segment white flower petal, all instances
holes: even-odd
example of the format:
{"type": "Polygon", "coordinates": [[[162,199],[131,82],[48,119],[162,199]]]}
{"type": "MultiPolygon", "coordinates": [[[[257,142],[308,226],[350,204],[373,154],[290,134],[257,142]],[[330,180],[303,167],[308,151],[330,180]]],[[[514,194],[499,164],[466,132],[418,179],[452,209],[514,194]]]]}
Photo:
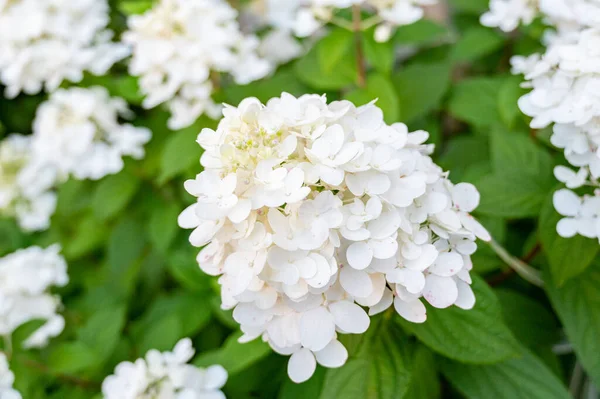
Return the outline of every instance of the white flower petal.
{"type": "Polygon", "coordinates": [[[373,291],[373,286],[371,280],[366,272],[354,269],[350,267],[343,267],[340,272],[340,283],[345,290],[351,295],[356,297],[363,298],[369,297],[373,291]]]}
{"type": "Polygon", "coordinates": [[[363,242],[356,242],[349,246],[346,253],[347,258],[349,265],[358,270],[362,270],[368,267],[373,257],[373,251],[367,243],[363,242]]]}
{"type": "Polygon", "coordinates": [[[437,308],[446,308],[454,304],[458,297],[458,291],[456,283],[452,277],[442,277],[434,275],[428,275],[426,278],[426,282],[423,291],[423,297],[433,306],[437,308]]]}
{"type": "Polygon", "coordinates": [[[301,383],[311,378],[316,369],[316,361],[312,352],[306,348],[302,348],[293,354],[288,362],[288,369],[287,367],[288,374],[291,380],[296,383],[301,383]]]}
{"type": "Polygon", "coordinates": [[[335,329],[334,318],[328,310],[322,307],[317,307],[317,308],[304,312],[300,318],[299,326],[300,330],[300,341],[303,346],[313,351],[317,351],[321,350],[331,342],[335,335],[335,329]]]}
{"type": "Polygon", "coordinates": [[[319,351],[314,354],[318,363],[323,366],[329,368],[337,368],[343,366],[346,362],[348,358],[348,353],[346,349],[342,343],[337,340],[333,340],[323,349],[319,351]]]}
{"type": "Polygon", "coordinates": [[[403,301],[403,300],[397,297],[394,300],[394,307],[397,313],[402,317],[408,321],[415,323],[424,323],[427,317],[426,314],[426,309],[422,302],[417,299],[410,302],[403,301]]]}
{"type": "Polygon", "coordinates": [[[367,314],[360,306],[348,301],[333,302],[329,307],[331,314],[333,315],[336,326],[344,332],[358,334],[365,332],[369,328],[370,320],[367,314]]]}

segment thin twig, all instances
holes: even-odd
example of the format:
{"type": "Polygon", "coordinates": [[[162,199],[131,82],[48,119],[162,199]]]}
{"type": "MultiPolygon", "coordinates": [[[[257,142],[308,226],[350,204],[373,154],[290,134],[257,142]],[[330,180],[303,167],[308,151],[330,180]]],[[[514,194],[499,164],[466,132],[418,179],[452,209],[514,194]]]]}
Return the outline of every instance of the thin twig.
{"type": "Polygon", "coordinates": [[[15,359],[21,363],[26,366],[37,370],[44,374],[51,375],[55,377],[60,380],[79,386],[83,388],[92,388],[96,390],[99,389],[101,384],[98,382],[84,379],[70,375],[55,372],[50,369],[45,365],[31,359],[20,356],[15,359]]]}
{"type": "Polygon", "coordinates": [[[574,398],[577,397],[584,375],[583,369],[580,363],[577,361],[573,370],[569,385],[569,391],[574,398]]]}
{"type": "Polygon", "coordinates": [[[361,28],[361,10],[359,5],[353,5],[352,9],[353,23],[353,28],[355,36],[356,64],[357,62],[357,85],[362,88],[366,86],[366,68],[363,49],[362,45],[361,28]]]}
{"type": "Polygon", "coordinates": [[[497,242],[492,239],[488,244],[500,258],[518,274],[524,279],[533,284],[540,287],[544,285],[540,272],[521,260],[513,256],[497,242]]]}
{"type": "MultiPolygon", "coordinates": [[[[492,286],[496,286],[502,283],[508,279],[517,272],[512,268],[508,268],[498,274],[493,276],[486,281],[492,286]]],[[[538,241],[531,250],[523,257],[521,259],[523,262],[528,263],[535,258],[541,249],[541,245],[538,241]]]]}

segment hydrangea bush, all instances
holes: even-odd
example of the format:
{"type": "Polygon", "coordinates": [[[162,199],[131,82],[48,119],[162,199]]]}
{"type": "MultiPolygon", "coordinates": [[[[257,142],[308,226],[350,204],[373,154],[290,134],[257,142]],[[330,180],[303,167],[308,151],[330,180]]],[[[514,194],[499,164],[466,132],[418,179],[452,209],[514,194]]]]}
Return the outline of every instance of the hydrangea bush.
{"type": "Polygon", "coordinates": [[[463,398],[596,399],[600,385],[600,77],[600,2],[585,0],[0,0],[0,399],[153,399],[290,398],[409,399],[463,398]]]}

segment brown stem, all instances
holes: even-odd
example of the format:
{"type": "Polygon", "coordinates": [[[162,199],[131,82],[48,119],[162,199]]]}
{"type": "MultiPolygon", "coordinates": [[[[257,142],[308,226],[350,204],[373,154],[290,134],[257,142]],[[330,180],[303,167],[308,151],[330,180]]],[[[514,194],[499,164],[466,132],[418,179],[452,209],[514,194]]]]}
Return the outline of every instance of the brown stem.
{"type": "Polygon", "coordinates": [[[361,30],[362,30],[361,23],[361,10],[359,5],[353,5],[352,9],[353,23],[353,28],[355,36],[355,46],[357,69],[357,85],[362,88],[366,86],[366,68],[364,55],[362,43],[361,30]]]}
{"type": "MultiPolygon", "coordinates": [[[[508,279],[516,273],[515,269],[509,268],[498,274],[493,276],[486,280],[490,286],[495,286],[499,285],[508,279]]],[[[528,263],[536,257],[539,253],[541,249],[541,243],[537,241],[533,248],[524,256],[521,259],[523,262],[528,263]]]]}
{"type": "Polygon", "coordinates": [[[45,365],[33,360],[20,356],[16,359],[26,366],[37,370],[44,374],[51,375],[65,382],[85,388],[89,388],[91,389],[98,390],[101,384],[98,382],[84,379],[70,375],[55,372],[51,370],[45,365]]]}

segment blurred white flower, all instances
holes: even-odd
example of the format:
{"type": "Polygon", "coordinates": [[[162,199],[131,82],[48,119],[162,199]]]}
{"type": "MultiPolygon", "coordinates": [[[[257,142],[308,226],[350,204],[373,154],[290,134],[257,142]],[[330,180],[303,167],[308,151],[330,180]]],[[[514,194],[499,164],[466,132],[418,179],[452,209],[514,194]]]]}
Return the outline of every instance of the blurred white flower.
{"type": "Polygon", "coordinates": [[[81,80],[85,71],[98,75],[104,74],[116,62],[127,56],[129,51],[125,45],[109,42],[113,33],[105,29],[109,22],[109,8],[107,0],[0,0],[0,81],[6,86],[5,95],[11,99],[21,93],[36,94],[44,88],[51,93],[65,80],[76,82],[81,80]]]}
{"type": "Polygon", "coordinates": [[[138,399],[142,398],[197,399],[224,399],[225,395],[221,391],[228,377],[226,370],[222,366],[216,365],[203,369],[186,363],[194,356],[191,339],[186,338],[179,341],[175,346],[172,352],[160,352],[153,349],[148,352],[145,357],[132,362],[125,361],[116,366],[114,375],[107,376],[102,384],[102,392],[104,399],[138,399]]]}
{"type": "Polygon", "coordinates": [[[123,36],[123,40],[133,47],[133,57],[130,64],[130,73],[140,77],[139,83],[142,92],[146,97],[142,105],[147,108],[152,108],[162,103],[166,103],[171,113],[169,127],[175,130],[191,125],[202,113],[214,118],[219,115],[220,107],[213,102],[211,95],[216,88],[211,78],[216,73],[229,73],[238,84],[245,84],[265,76],[271,71],[273,65],[258,56],[259,41],[255,36],[242,34],[236,19],[238,13],[223,0],[160,0],[153,8],[144,14],[131,16],[128,21],[129,29],[123,36]]]}
{"type": "Polygon", "coordinates": [[[9,368],[8,361],[4,353],[0,352],[0,398],[5,399],[23,399],[19,392],[13,389],[14,379],[14,375],[9,368]]]}
{"type": "Polygon", "coordinates": [[[367,11],[377,14],[380,20],[375,33],[375,39],[379,42],[389,41],[395,27],[411,24],[423,18],[424,12],[422,7],[436,4],[438,0],[288,0],[284,1],[276,0],[254,0],[249,11],[258,18],[263,25],[274,27],[276,31],[290,32],[299,37],[307,37],[315,34],[321,28],[331,20],[337,10],[351,7],[355,5],[367,11]]]}
{"type": "Polygon", "coordinates": [[[389,126],[384,122],[382,111],[372,103],[358,108],[348,101],[327,102],[319,95],[304,95],[298,99],[284,92],[281,97],[270,99],[265,106],[254,98],[245,99],[238,107],[226,106],[217,130],[203,129],[197,141],[205,149],[200,162],[205,170],[184,185],[198,200],[180,214],[179,225],[193,230],[189,242],[202,248],[197,259],[202,270],[212,275],[220,275],[222,308],[231,309],[244,334],[241,340],[246,341],[261,337],[278,353],[289,355],[288,374],[294,382],[306,381],[313,373],[317,363],[325,367],[340,367],[347,359],[347,351],[337,338],[339,334],[360,334],[368,329],[371,320],[362,306],[370,308],[369,314],[376,314],[394,305],[400,316],[417,323],[427,320],[423,299],[439,309],[455,305],[469,310],[476,301],[469,285],[470,255],[476,250],[475,237],[490,240],[488,232],[469,215],[479,203],[479,194],[472,185],[464,183],[454,186],[429,156],[433,147],[424,143],[429,135],[422,131],[412,133],[401,123],[389,126]]]}
{"type": "Polygon", "coordinates": [[[99,179],[107,175],[118,173],[124,166],[123,157],[128,155],[138,160],[144,156],[144,144],[150,140],[152,134],[148,129],[120,123],[119,119],[130,116],[130,112],[125,101],[119,98],[111,98],[107,90],[100,86],[87,89],[81,88],[61,89],[52,94],[48,100],[40,105],[36,114],[32,143],[33,157],[41,164],[56,170],[61,180],[71,176],[80,179],[99,179]]]}
{"type": "Polygon", "coordinates": [[[590,238],[600,238],[600,191],[592,196],[586,195],[581,198],[571,191],[567,189],[562,189],[554,193],[553,201],[554,206],[558,213],[565,217],[558,222],[557,227],[558,234],[564,237],[572,237],[577,234],[590,238]]]}
{"type": "Polygon", "coordinates": [[[531,23],[538,14],[538,0],[490,0],[490,10],[482,15],[480,20],[482,25],[490,27],[497,27],[506,32],[514,31],[521,23],[527,25],[531,23]]]}
{"type": "Polygon", "coordinates": [[[24,231],[35,231],[48,229],[50,222],[50,218],[56,209],[56,195],[52,190],[56,177],[54,170],[42,167],[32,154],[32,136],[14,135],[9,136],[0,143],[0,214],[16,218],[19,225],[24,231]]]}
{"type": "Polygon", "coordinates": [[[42,347],[47,345],[49,339],[60,334],[64,327],[64,318],[56,312],[61,305],[60,298],[49,293],[50,287],[55,286],[61,287],[67,284],[68,279],[66,262],[59,253],[60,249],[59,245],[53,245],[45,249],[38,247],[31,247],[14,252],[0,259],[0,335],[8,336],[18,327],[32,320],[46,320],[45,324],[37,330],[24,341],[24,347],[42,347]]]}

